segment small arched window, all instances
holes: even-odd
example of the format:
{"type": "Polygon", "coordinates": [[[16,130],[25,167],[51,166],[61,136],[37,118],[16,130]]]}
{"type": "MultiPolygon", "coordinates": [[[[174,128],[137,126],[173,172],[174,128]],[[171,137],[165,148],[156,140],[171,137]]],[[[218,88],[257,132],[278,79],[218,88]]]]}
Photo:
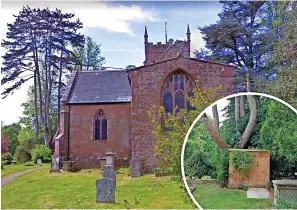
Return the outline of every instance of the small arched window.
{"type": "Polygon", "coordinates": [[[102,111],[104,110],[99,110],[98,114],[95,117],[95,124],[94,122],[95,129],[94,127],[95,133],[95,140],[107,140],[107,120],[104,112],[102,111]]]}
{"type": "Polygon", "coordinates": [[[193,87],[194,85],[192,81],[186,74],[181,71],[177,71],[172,74],[172,75],[168,77],[164,84],[163,93],[163,104],[166,113],[173,113],[173,111],[176,106],[180,109],[182,109],[191,110],[192,108],[188,100],[185,99],[188,97],[192,97],[193,95],[193,87]]]}

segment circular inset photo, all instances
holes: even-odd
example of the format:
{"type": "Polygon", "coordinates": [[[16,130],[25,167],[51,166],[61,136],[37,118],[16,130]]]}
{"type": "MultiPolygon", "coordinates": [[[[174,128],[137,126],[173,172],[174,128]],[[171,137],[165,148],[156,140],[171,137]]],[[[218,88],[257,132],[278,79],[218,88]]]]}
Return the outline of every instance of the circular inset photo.
{"type": "Polygon", "coordinates": [[[199,209],[269,209],[273,208],[290,209],[297,209],[297,111],[284,101],[269,95],[257,93],[242,93],[229,96],[219,100],[203,111],[192,124],[185,138],[182,151],[182,172],[187,191],[199,209]]]}

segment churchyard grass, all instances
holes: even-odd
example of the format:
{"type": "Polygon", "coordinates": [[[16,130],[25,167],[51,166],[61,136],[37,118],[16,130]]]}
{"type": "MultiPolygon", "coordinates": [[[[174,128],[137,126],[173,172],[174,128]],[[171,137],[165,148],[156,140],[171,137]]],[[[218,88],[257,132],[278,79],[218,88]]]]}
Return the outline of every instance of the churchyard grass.
{"type": "Polygon", "coordinates": [[[46,168],[50,167],[50,164],[42,164],[42,166],[35,165],[33,166],[24,166],[24,164],[12,164],[10,165],[5,165],[3,169],[1,169],[1,178],[3,178],[13,174],[19,172],[25,171],[30,169],[44,167],[48,167],[46,168]]]}
{"type": "Polygon", "coordinates": [[[188,195],[180,185],[180,182],[172,181],[171,176],[156,177],[152,174],[148,174],[137,178],[132,178],[128,176],[128,169],[119,169],[117,175],[115,199],[115,204],[100,203],[96,203],[96,190],[95,183],[97,179],[102,178],[102,174],[100,173],[100,169],[85,169],[74,173],[67,172],[60,174],[49,174],[49,168],[45,168],[19,177],[12,182],[2,188],[2,208],[25,208],[29,209],[48,208],[119,208],[123,209],[132,208],[180,208],[187,209],[193,207],[188,195]],[[140,203],[135,205],[135,199],[140,203]]]}
{"type": "Polygon", "coordinates": [[[270,199],[247,199],[247,195],[246,191],[234,189],[226,188],[221,188],[216,184],[198,184],[195,191],[193,195],[202,208],[207,209],[272,209],[273,201],[270,199]]]}

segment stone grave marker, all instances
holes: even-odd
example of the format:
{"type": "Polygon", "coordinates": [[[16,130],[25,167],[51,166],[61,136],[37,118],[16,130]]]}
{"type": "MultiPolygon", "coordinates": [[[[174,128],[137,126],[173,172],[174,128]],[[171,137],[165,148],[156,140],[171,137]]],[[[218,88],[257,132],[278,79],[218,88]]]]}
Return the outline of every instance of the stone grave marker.
{"type": "Polygon", "coordinates": [[[103,177],[110,178],[113,180],[114,180],[114,183],[116,187],[116,172],[113,167],[111,167],[105,166],[103,173],[103,177]]]}
{"type": "Polygon", "coordinates": [[[37,159],[37,165],[42,165],[42,160],[41,159],[37,159]]]}
{"type": "Polygon", "coordinates": [[[133,177],[140,177],[141,175],[141,165],[140,161],[136,158],[132,158],[130,161],[130,176],[133,177]]]}
{"type": "Polygon", "coordinates": [[[97,180],[96,183],[96,202],[107,203],[115,203],[115,181],[112,179],[107,177],[103,177],[103,178],[97,180]]]}
{"type": "Polygon", "coordinates": [[[56,155],[52,155],[51,158],[52,156],[52,161],[50,173],[55,172],[60,173],[59,162],[59,157],[56,155]]]}

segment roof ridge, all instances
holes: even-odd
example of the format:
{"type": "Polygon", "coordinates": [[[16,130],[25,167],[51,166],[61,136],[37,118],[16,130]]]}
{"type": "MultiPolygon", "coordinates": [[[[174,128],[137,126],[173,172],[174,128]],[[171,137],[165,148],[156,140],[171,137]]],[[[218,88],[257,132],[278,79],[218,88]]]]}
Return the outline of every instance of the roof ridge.
{"type": "Polygon", "coordinates": [[[116,71],[120,72],[124,72],[127,70],[125,69],[119,69],[121,70],[117,69],[115,70],[99,70],[85,71],[78,71],[78,73],[92,73],[97,72],[95,73],[102,72],[111,72],[111,71],[115,72],[116,71]]]}

